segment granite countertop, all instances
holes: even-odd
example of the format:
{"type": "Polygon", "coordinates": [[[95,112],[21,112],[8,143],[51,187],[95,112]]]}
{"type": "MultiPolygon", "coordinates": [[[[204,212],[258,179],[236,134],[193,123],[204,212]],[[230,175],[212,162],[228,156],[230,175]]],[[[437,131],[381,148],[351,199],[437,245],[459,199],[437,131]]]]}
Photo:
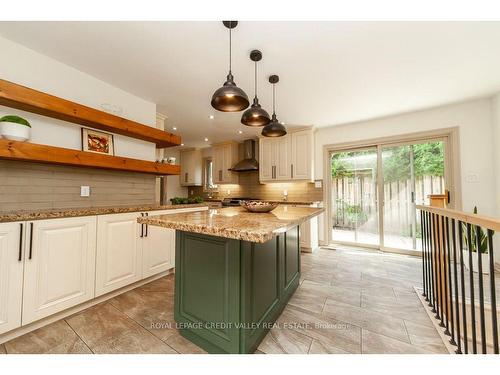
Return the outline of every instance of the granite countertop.
{"type": "Polygon", "coordinates": [[[179,230],[216,236],[253,242],[263,243],[271,239],[275,236],[320,214],[325,210],[323,208],[301,207],[293,207],[281,205],[269,213],[251,213],[240,207],[232,207],[202,211],[167,215],[160,215],[138,218],[139,223],[179,230]]]}
{"type": "MultiPolygon", "coordinates": [[[[322,201],[300,201],[286,200],[288,201],[280,200],[272,200],[260,199],[256,198],[251,200],[269,202],[274,203],[290,205],[310,205],[322,203],[322,201]]],[[[207,198],[203,200],[206,202],[221,202],[224,200],[221,198],[207,198]]]]}
{"type": "Polygon", "coordinates": [[[0,223],[7,222],[36,220],[60,218],[84,216],[137,212],[176,209],[199,207],[205,207],[209,205],[203,203],[198,204],[163,205],[151,204],[153,205],[133,205],[113,206],[101,207],[79,208],[50,209],[38,210],[0,211],[0,223]]]}

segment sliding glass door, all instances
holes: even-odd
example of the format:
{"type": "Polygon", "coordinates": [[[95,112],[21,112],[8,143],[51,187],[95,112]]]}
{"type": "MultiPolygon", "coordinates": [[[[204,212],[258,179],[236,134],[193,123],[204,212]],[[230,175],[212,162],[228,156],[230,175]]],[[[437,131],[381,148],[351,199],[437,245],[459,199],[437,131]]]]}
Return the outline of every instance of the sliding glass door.
{"type": "Polygon", "coordinates": [[[366,148],[334,151],[330,155],[331,177],[330,185],[331,197],[331,237],[334,242],[351,243],[362,245],[372,245],[383,248],[414,250],[421,248],[420,222],[416,210],[416,204],[429,204],[429,194],[445,194],[445,139],[408,142],[397,144],[381,144],[366,148]]]}
{"type": "Polygon", "coordinates": [[[332,206],[333,238],[339,241],[373,245],[379,245],[379,225],[377,175],[377,147],[362,150],[334,153],[331,157],[332,189],[332,206]]]}

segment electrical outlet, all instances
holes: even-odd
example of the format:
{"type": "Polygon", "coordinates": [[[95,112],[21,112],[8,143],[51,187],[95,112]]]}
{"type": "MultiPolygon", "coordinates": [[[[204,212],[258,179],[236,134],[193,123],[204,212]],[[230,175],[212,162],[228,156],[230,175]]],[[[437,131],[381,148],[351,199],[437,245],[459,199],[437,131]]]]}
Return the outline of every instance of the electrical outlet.
{"type": "Polygon", "coordinates": [[[81,190],[80,195],[82,197],[89,197],[90,195],[90,186],[81,186],[81,190]]]}
{"type": "Polygon", "coordinates": [[[313,183],[315,184],[315,188],[322,188],[322,180],[317,180],[313,183]]]}

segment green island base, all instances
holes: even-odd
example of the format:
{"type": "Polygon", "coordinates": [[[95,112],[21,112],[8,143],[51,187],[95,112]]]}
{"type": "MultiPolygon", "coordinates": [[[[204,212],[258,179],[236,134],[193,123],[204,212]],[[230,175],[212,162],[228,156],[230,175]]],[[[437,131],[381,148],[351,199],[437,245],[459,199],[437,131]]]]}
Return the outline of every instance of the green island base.
{"type": "Polygon", "coordinates": [[[299,227],[295,226],[265,243],[256,243],[176,230],[176,264],[174,316],[181,335],[210,353],[253,353],[281,313],[299,284],[300,266],[299,227]]]}

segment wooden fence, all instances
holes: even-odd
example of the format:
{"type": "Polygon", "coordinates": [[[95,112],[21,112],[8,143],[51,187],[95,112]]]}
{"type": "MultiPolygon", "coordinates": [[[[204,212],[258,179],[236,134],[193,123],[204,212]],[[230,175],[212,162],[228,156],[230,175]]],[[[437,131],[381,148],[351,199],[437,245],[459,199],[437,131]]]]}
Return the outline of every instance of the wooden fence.
{"type": "MultiPolygon", "coordinates": [[[[332,220],[334,227],[349,229],[362,227],[365,232],[378,233],[378,210],[377,205],[378,197],[376,177],[369,175],[360,175],[358,176],[332,179],[332,201],[333,205],[332,220]]],[[[412,223],[415,218],[415,212],[412,202],[411,191],[411,180],[408,179],[384,183],[384,229],[386,233],[403,234],[410,235],[412,228],[412,223]]],[[[415,204],[429,204],[428,194],[442,194],[444,190],[444,177],[424,176],[415,179],[415,204]]]]}

